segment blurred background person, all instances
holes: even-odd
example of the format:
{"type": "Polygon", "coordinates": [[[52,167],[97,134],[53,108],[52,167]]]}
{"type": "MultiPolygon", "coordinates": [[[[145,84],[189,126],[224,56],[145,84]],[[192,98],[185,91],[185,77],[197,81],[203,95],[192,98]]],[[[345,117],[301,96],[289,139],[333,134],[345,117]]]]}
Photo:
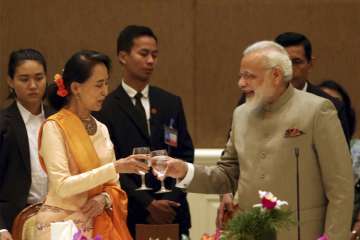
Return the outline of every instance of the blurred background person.
{"type": "Polygon", "coordinates": [[[356,117],[355,112],[352,105],[351,99],[346,90],[338,83],[332,80],[325,80],[317,86],[321,88],[322,92],[323,91],[329,95],[337,99],[343,103],[349,131],[349,133],[351,141],[351,145],[353,144],[355,139],[353,138],[356,130],[356,117]]]}

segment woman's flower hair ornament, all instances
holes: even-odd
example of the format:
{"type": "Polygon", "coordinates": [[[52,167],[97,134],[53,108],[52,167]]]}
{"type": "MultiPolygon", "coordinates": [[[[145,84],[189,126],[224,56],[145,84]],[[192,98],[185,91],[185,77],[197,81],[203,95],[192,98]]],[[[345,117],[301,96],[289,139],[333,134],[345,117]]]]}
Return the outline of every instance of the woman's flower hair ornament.
{"type": "Polygon", "coordinates": [[[64,85],[64,81],[61,74],[55,74],[54,78],[54,82],[56,83],[58,89],[57,91],[57,95],[61,97],[66,97],[68,94],[68,92],[64,85]]]}

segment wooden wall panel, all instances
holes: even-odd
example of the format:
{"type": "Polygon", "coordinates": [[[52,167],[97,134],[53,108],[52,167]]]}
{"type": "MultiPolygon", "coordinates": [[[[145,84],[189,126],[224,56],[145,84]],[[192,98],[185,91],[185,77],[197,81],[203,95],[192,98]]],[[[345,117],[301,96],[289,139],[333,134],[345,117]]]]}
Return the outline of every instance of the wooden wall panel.
{"type": "Polygon", "coordinates": [[[310,76],[311,81],[315,83],[326,77],[331,77],[345,86],[349,91],[360,115],[360,97],[358,93],[360,76],[359,68],[360,62],[360,36],[358,28],[360,21],[360,2],[355,0],[321,0],[317,1],[305,0],[274,0],[270,1],[258,0],[229,0],[225,1],[211,0],[198,0],[196,7],[196,41],[195,45],[196,67],[195,73],[196,95],[195,135],[205,137],[196,139],[198,146],[222,147],[226,139],[226,133],[230,125],[232,112],[240,94],[237,85],[237,75],[242,52],[246,46],[256,41],[275,38],[280,32],[291,31],[302,32],[310,38],[314,46],[314,54],[319,58],[310,76]]]}
{"type": "MultiPolygon", "coordinates": [[[[0,61],[1,79],[6,79],[6,67],[9,53],[14,49],[29,47],[38,49],[47,57],[49,68],[49,78],[52,78],[53,74],[61,70],[66,60],[76,51],[82,49],[92,49],[104,52],[112,58],[114,67],[112,77],[111,88],[117,86],[121,78],[120,69],[116,56],[116,39],[120,30],[127,25],[132,24],[146,25],[151,27],[159,39],[159,63],[152,79],[153,83],[183,97],[186,112],[188,116],[194,115],[192,102],[194,97],[192,82],[193,76],[193,24],[194,14],[193,1],[174,0],[170,1],[164,0],[151,1],[145,0],[109,0],[105,1],[87,0],[73,0],[53,1],[33,0],[29,1],[23,0],[14,0],[10,1],[0,0],[1,4],[0,14],[2,21],[0,27],[0,37],[1,41],[0,48],[1,56],[0,61]]],[[[5,81],[1,81],[0,96],[3,100],[7,93],[7,87],[5,81]]],[[[193,117],[188,117],[189,127],[193,129],[193,117]]]]}
{"type": "Polygon", "coordinates": [[[249,44],[259,40],[272,39],[278,34],[285,31],[296,31],[304,33],[311,39],[317,61],[311,75],[311,81],[317,83],[324,78],[332,78],[340,82],[349,90],[358,114],[360,116],[360,97],[358,93],[360,74],[360,36],[358,28],[360,21],[360,2],[356,0],[274,0],[270,1],[258,0],[135,0],[109,0],[105,1],[85,0],[70,1],[14,0],[10,1],[0,0],[0,84],[0,97],[2,101],[7,94],[6,73],[7,58],[11,50],[26,47],[36,48],[43,52],[49,62],[49,75],[51,79],[54,73],[60,71],[66,59],[76,50],[88,48],[105,52],[112,57],[114,64],[111,86],[113,88],[118,84],[121,77],[120,67],[116,59],[116,38],[120,29],[129,24],[141,24],[151,26],[159,37],[160,57],[158,67],[153,76],[153,83],[180,95],[183,100],[191,134],[197,147],[223,147],[231,121],[232,112],[240,94],[237,84],[237,76],[242,50],[249,44]]]}

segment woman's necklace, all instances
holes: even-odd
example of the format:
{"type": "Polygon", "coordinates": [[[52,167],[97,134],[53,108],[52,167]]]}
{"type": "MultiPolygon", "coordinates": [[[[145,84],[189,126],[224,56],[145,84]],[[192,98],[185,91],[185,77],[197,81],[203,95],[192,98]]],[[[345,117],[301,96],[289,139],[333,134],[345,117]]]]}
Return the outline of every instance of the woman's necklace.
{"type": "Polygon", "coordinates": [[[96,122],[94,118],[90,116],[89,118],[83,118],[85,119],[80,118],[86,130],[89,135],[93,135],[95,134],[97,130],[97,126],[96,122]]]}

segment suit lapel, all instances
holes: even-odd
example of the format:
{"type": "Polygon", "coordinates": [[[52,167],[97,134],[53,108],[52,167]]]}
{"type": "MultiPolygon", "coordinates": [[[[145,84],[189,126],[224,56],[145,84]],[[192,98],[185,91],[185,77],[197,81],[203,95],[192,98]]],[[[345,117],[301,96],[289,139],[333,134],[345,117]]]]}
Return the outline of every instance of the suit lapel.
{"type": "Polygon", "coordinates": [[[151,136],[152,142],[158,141],[155,139],[159,139],[159,136],[156,136],[156,134],[162,134],[163,132],[163,127],[161,119],[161,100],[159,99],[159,95],[154,92],[155,90],[154,88],[150,86],[149,89],[150,112],[150,122],[151,136]]]}
{"type": "Polygon", "coordinates": [[[27,169],[27,170],[31,171],[30,162],[29,146],[27,132],[25,124],[17,107],[16,102],[15,100],[14,102],[9,108],[9,116],[11,120],[9,123],[12,127],[16,135],[16,139],[18,143],[20,153],[25,165],[27,169]]]}
{"type": "Polygon", "coordinates": [[[306,91],[307,92],[311,93],[315,93],[316,91],[315,87],[309,82],[307,82],[308,85],[306,91]]]}
{"type": "Polygon", "coordinates": [[[117,101],[122,110],[123,110],[138,129],[141,134],[148,140],[149,140],[149,136],[144,124],[148,124],[147,123],[143,123],[143,119],[140,115],[136,110],[135,107],[130,98],[121,85],[120,85],[116,91],[117,92],[116,97],[118,101],[117,101]]]}

